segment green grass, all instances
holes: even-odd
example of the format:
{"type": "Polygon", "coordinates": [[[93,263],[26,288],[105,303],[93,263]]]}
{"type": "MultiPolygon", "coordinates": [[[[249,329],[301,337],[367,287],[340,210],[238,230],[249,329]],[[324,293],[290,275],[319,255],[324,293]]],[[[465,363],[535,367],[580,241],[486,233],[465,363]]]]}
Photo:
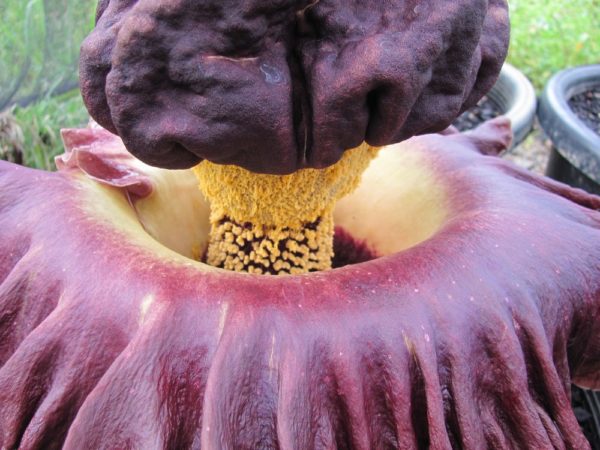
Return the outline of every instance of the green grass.
{"type": "Polygon", "coordinates": [[[93,14],[96,2],[92,0],[1,0],[0,5],[0,60],[3,64],[0,73],[0,106],[15,90],[14,99],[47,93],[63,83],[77,81],[76,70],[80,43],[93,27],[93,14]]]}
{"type": "MultiPolygon", "coordinates": [[[[24,78],[16,97],[49,91],[67,80],[75,79],[79,45],[92,26],[96,0],[0,0],[0,104],[21,74],[24,78]]],[[[509,0],[511,12],[512,34],[508,60],[530,77],[537,89],[541,89],[552,74],[565,67],[584,64],[600,63],[600,0],[509,0]]],[[[47,169],[54,169],[53,157],[63,151],[59,135],[60,128],[80,126],[87,122],[87,113],[77,92],[57,97],[46,97],[29,107],[16,109],[15,114],[24,131],[26,153],[24,157],[27,165],[47,169]]]]}
{"type": "Polygon", "coordinates": [[[6,102],[9,96],[19,95],[19,91],[23,91],[25,86],[33,87],[37,82],[36,74],[40,73],[43,67],[43,47],[40,43],[44,38],[44,21],[42,3],[37,0],[19,2],[14,0],[7,0],[0,3],[0,61],[2,61],[2,71],[0,71],[0,105],[6,102]]]}
{"type": "Polygon", "coordinates": [[[87,125],[89,117],[78,91],[73,91],[62,96],[44,99],[26,108],[17,108],[14,112],[17,121],[23,130],[24,140],[24,165],[49,170],[55,170],[54,156],[63,152],[62,142],[60,136],[60,129],[80,127],[87,125]]]}
{"type": "Polygon", "coordinates": [[[538,91],[542,89],[547,80],[560,69],[572,66],[600,63],[600,0],[509,0],[512,32],[508,61],[524,72],[532,81],[538,91]]]}
{"type": "Polygon", "coordinates": [[[89,118],[77,91],[53,98],[49,95],[62,85],[72,85],[77,79],[77,64],[81,42],[93,27],[93,22],[96,0],[0,0],[0,109],[9,97],[15,100],[37,96],[38,101],[25,108],[16,108],[14,113],[23,131],[25,142],[25,163],[30,166],[46,169],[54,169],[53,157],[63,151],[59,129],[84,125],[89,118]]]}

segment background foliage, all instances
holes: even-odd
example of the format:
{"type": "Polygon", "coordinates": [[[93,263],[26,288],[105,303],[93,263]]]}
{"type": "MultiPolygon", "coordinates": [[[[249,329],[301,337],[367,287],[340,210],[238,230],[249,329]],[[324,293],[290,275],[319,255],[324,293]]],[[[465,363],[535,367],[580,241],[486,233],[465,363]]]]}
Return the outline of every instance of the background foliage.
{"type": "Polygon", "coordinates": [[[13,102],[25,104],[44,94],[69,91],[76,87],[77,77],[76,70],[80,43],[92,27],[95,7],[95,2],[90,0],[1,0],[0,5],[0,58],[2,62],[0,74],[0,111],[13,102]]]}
{"type": "Polygon", "coordinates": [[[600,63],[600,0],[509,0],[511,23],[511,42],[508,61],[526,74],[533,82],[538,91],[542,89],[546,81],[558,70],[572,66],[600,63]]]}
{"type": "MultiPolygon", "coordinates": [[[[0,112],[15,104],[13,112],[25,135],[25,164],[46,169],[53,169],[53,156],[62,151],[59,135],[59,128],[80,126],[86,123],[87,115],[77,90],[69,90],[76,85],[79,44],[92,28],[96,0],[0,0],[0,112]]],[[[509,61],[527,74],[539,91],[553,73],[564,67],[583,64],[600,63],[600,0],[509,0],[511,11],[512,33],[509,61]]]]}

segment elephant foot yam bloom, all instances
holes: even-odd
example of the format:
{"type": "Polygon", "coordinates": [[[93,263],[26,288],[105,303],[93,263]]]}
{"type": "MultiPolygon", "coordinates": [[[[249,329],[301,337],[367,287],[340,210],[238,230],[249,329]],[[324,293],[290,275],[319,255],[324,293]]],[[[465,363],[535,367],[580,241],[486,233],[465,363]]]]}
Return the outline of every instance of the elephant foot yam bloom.
{"type": "Polygon", "coordinates": [[[511,136],[509,123],[500,118],[466,134],[435,135],[493,85],[507,52],[509,26],[506,0],[100,0],[95,28],[81,48],[81,91],[91,114],[103,128],[64,131],[67,153],[57,159],[58,173],[36,171],[0,161],[0,448],[47,449],[378,449],[589,448],[569,404],[570,382],[600,389],[600,198],[529,173],[489,155],[507,147],[511,136]],[[340,260],[363,262],[330,270],[335,226],[340,260]],[[275,277],[235,272],[291,274],[275,277]]]}
{"type": "Polygon", "coordinates": [[[333,210],[337,200],[353,191],[358,185],[362,174],[378,150],[365,144],[345,153],[341,161],[325,169],[304,169],[289,175],[256,174],[237,166],[219,165],[204,161],[194,169],[202,191],[211,203],[211,224],[210,241],[206,259],[208,264],[225,269],[260,274],[296,274],[324,270],[332,267],[334,229],[333,210]]]}
{"type": "Polygon", "coordinates": [[[81,92],[90,113],[99,124],[122,138],[128,150],[146,164],[174,170],[195,167],[202,190],[211,202],[211,230],[206,262],[216,267],[259,274],[298,274],[332,268],[334,227],[333,214],[335,202],[355,187],[374,152],[370,149],[406,140],[415,135],[444,130],[460,112],[471,106],[494,84],[507,52],[509,29],[506,0],[437,0],[419,2],[400,0],[295,0],[272,2],[253,0],[226,2],[219,0],[129,1],[105,0],[99,3],[96,27],[81,47],[81,92]]]}

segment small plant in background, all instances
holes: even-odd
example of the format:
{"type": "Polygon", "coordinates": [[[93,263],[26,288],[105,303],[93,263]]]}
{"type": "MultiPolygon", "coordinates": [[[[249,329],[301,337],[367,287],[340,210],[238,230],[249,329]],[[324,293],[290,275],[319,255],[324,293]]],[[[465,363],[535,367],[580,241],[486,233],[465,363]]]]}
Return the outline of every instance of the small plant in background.
{"type": "Polygon", "coordinates": [[[23,163],[24,140],[22,131],[11,111],[7,111],[0,113],[0,159],[19,164],[23,163]]]}
{"type": "Polygon", "coordinates": [[[57,97],[46,97],[26,108],[16,108],[14,114],[17,121],[23,129],[24,139],[24,152],[23,157],[25,165],[46,170],[55,170],[54,156],[65,151],[60,136],[60,129],[85,125],[89,118],[78,91],[76,90],[57,97]]]}

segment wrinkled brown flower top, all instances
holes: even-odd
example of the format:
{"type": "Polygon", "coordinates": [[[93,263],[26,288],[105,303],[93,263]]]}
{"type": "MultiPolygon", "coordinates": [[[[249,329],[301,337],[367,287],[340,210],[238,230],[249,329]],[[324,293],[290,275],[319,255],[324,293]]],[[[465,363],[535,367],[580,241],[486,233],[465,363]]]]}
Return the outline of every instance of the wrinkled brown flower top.
{"type": "Polygon", "coordinates": [[[146,163],[167,168],[187,168],[203,159],[238,165],[256,172],[284,174],[306,167],[325,167],[339,160],[343,152],[366,141],[372,145],[384,145],[445,128],[461,111],[473,105],[493,85],[507,52],[509,30],[506,0],[100,0],[96,28],[82,45],[81,82],[83,96],[92,116],[103,126],[120,135],[131,152],[146,163]]]}

